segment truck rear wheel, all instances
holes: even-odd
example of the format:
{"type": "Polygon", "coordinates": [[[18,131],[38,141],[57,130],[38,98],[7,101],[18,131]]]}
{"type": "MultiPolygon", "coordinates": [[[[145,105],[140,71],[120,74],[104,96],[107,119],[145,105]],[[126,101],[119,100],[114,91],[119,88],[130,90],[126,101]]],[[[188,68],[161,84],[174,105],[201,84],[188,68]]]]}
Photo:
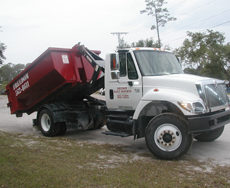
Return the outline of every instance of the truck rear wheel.
{"type": "Polygon", "coordinates": [[[169,113],[165,113],[155,117],[151,120],[146,128],[145,137],[146,143],[149,150],[157,157],[161,159],[173,159],[177,158],[186,153],[189,149],[192,143],[192,135],[188,134],[186,129],[187,123],[187,121],[183,118],[175,114],[169,113]]]}
{"type": "Polygon", "coordinates": [[[211,142],[215,140],[221,136],[224,130],[224,126],[222,127],[221,127],[217,129],[203,133],[197,136],[195,136],[195,139],[201,142],[211,142]]]}
{"type": "Polygon", "coordinates": [[[48,109],[44,109],[40,111],[38,117],[38,125],[41,132],[44,136],[51,137],[58,135],[58,134],[60,130],[60,126],[55,125],[54,120],[53,122],[53,118],[52,111],[51,113],[48,109]]]}

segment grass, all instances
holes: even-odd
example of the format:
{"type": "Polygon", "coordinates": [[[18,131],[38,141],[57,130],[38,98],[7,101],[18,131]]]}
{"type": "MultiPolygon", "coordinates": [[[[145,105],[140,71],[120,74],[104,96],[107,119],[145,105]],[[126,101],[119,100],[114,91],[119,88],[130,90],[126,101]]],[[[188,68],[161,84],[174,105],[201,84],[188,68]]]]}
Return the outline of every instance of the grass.
{"type": "Polygon", "coordinates": [[[89,144],[84,142],[80,142],[62,137],[55,138],[35,137],[11,134],[0,132],[0,188],[11,187],[187,187],[230,187],[230,166],[221,166],[215,165],[210,162],[205,163],[193,160],[184,159],[176,161],[166,161],[158,160],[150,155],[142,155],[128,152],[121,147],[109,145],[103,145],[89,144]]]}

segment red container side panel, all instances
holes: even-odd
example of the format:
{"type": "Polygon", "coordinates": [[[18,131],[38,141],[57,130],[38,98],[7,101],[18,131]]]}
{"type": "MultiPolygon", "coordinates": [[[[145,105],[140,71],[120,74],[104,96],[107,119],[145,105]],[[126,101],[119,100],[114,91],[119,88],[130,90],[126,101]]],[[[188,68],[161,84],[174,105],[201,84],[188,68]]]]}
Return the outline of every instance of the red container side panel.
{"type": "Polygon", "coordinates": [[[6,87],[7,91],[10,109],[12,114],[23,113],[30,113],[34,111],[36,106],[42,103],[42,101],[46,100],[52,97],[56,97],[60,95],[67,97],[71,95],[63,95],[64,91],[69,93],[74,90],[74,95],[78,95],[80,89],[75,86],[87,84],[90,80],[93,74],[93,69],[89,62],[82,56],[78,55],[76,46],[72,49],[49,48],[28,67],[22,72],[13,80],[6,87]],[[62,88],[68,88],[69,88],[65,90],[62,88]]]}

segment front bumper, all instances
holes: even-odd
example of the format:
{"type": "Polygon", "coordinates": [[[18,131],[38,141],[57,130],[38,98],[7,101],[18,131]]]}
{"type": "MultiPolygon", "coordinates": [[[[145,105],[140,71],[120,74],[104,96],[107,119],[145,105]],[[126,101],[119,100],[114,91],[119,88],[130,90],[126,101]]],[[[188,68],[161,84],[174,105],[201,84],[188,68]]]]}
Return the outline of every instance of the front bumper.
{"type": "Polygon", "coordinates": [[[230,123],[230,110],[225,111],[219,112],[212,114],[195,116],[191,116],[187,117],[189,123],[188,132],[191,133],[200,133],[216,129],[221,127],[229,123],[230,123]]]}

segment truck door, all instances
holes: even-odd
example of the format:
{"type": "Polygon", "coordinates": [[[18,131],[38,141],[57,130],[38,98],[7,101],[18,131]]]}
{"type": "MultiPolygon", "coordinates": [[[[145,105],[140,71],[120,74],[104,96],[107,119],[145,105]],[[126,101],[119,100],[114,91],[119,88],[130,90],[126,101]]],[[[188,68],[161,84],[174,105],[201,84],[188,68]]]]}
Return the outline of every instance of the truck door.
{"type": "Polygon", "coordinates": [[[133,58],[131,53],[126,51],[120,51],[118,55],[119,67],[120,76],[119,77],[116,81],[112,80],[110,81],[109,88],[109,97],[107,97],[107,104],[108,108],[118,109],[125,110],[135,110],[142,96],[142,82],[141,75],[139,71],[136,63],[133,58]]]}

